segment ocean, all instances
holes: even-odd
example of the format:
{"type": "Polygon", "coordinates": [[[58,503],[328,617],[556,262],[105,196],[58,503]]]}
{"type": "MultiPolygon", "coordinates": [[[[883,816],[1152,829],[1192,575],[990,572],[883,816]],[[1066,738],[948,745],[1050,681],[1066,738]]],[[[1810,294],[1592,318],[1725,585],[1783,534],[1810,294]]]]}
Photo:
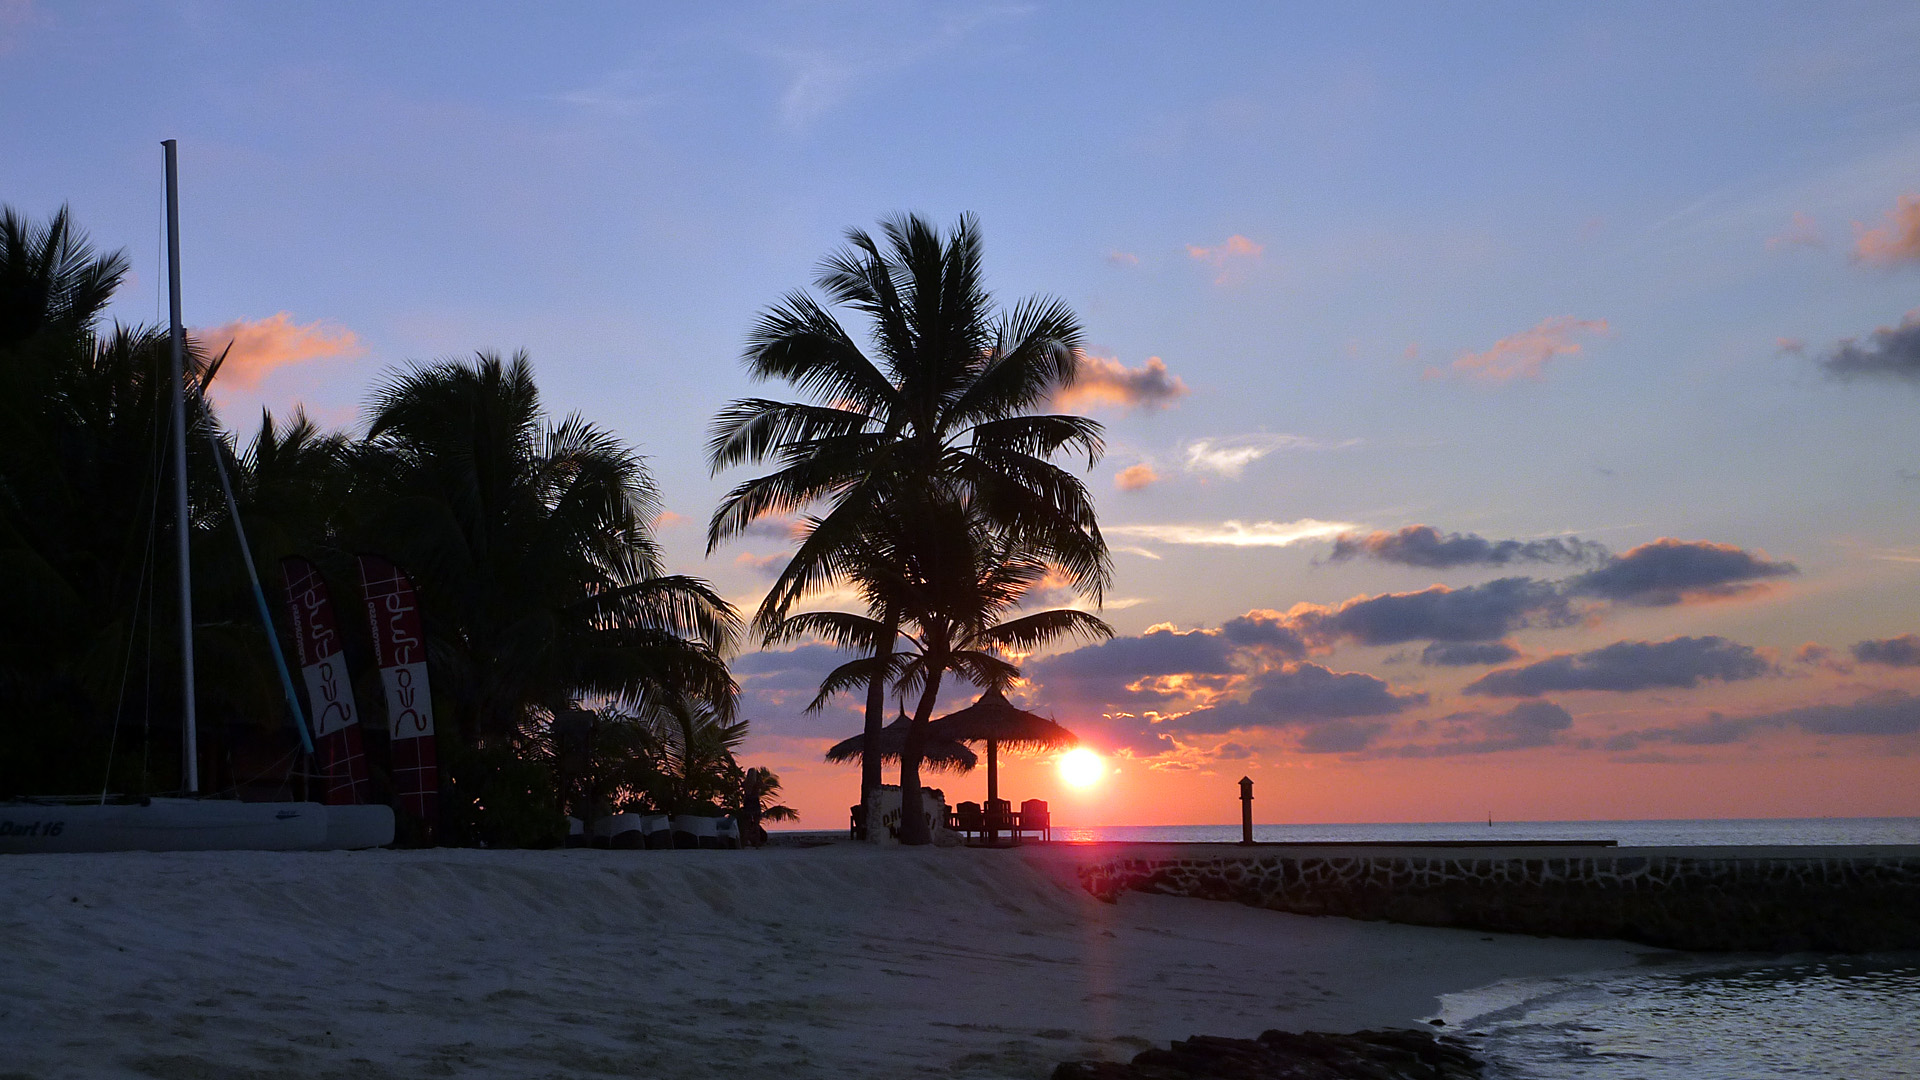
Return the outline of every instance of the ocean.
{"type": "Polygon", "coordinates": [[[1442,998],[1441,1014],[1451,1031],[1473,1043],[1489,1065],[1489,1080],[1788,1080],[1792,1078],[1834,1078],[1838,1080],[1911,1080],[1920,1074],[1920,953],[1873,956],[1803,956],[1771,959],[1687,958],[1590,979],[1516,980],[1442,998]]]}
{"type": "MultiPolygon", "coordinates": [[[[1868,956],[1712,957],[1672,954],[1662,962],[1596,977],[1508,981],[1442,999],[1440,1017],[1488,1060],[1490,1080],[1913,1080],[1920,1075],[1920,953],[1868,956]]],[[[1524,822],[1297,825],[1255,825],[1255,840],[1275,842],[1611,839],[1623,846],[1827,845],[1920,844],[1920,818],[1524,822]]],[[[1239,825],[1054,828],[1054,837],[1073,840],[1236,842],[1242,834],[1239,825]]]]}
{"type": "MultiPolygon", "coordinates": [[[[1615,840],[1621,846],[1816,845],[1920,845],[1920,818],[1822,818],[1814,819],[1778,819],[1506,822],[1380,823],[1301,825],[1254,825],[1256,842],[1446,841],[1475,842],[1526,840],[1615,840]]],[[[1164,826],[1054,826],[1052,835],[1055,840],[1162,842],[1239,842],[1242,827],[1233,824],[1164,826]]]]}

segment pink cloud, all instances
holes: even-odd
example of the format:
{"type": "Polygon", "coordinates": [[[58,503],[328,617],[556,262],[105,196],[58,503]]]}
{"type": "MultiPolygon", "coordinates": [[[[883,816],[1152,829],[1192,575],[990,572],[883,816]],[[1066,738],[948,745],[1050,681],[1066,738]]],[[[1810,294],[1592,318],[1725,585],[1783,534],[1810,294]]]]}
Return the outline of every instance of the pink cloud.
{"type": "Polygon", "coordinates": [[[1802,339],[1790,337],[1778,337],[1776,341],[1777,348],[1781,353],[1796,354],[1803,354],[1806,348],[1806,342],[1802,339]]]}
{"type": "Polygon", "coordinates": [[[358,356],[365,351],[356,334],[348,328],[319,321],[303,325],[294,323],[289,312],[284,311],[259,320],[238,319],[209,329],[195,331],[195,336],[212,357],[227,353],[217,375],[217,383],[226,390],[252,390],[274,370],[308,361],[358,356]]]}
{"type": "Polygon", "coordinates": [[[1855,255],[1860,261],[1890,266],[1908,262],[1920,262],[1920,194],[1904,194],[1898,197],[1895,208],[1886,214],[1880,226],[1869,230],[1856,221],[1854,225],[1856,234],[1855,255]]]}
{"type": "MultiPolygon", "coordinates": [[[[1568,316],[1555,316],[1544,320],[1530,330],[1498,340],[1484,352],[1462,354],[1451,366],[1452,373],[1486,382],[1503,383],[1518,378],[1538,379],[1547,364],[1557,357],[1578,355],[1583,347],[1573,337],[1583,334],[1605,335],[1610,331],[1606,320],[1583,320],[1568,316]]],[[[1430,368],[1426,375],[1431,378],[1447,374],[1439,369],[1430,368]]]]}
{"type": "Polygon", "coordinates": [[[668,528],[684,523],[687,519],[683,515],[670,511],[663,511],[651,522],[654,528],[668,528]]]}
{"type": "Polygon", "coordinates": [[[1106,261],[1113,265],[1127,267],[1138,266],[1141,260],[1138,255],[1130,252],[1113,249],[1106,254],[1106,261]]]}
{"type": "Polygon", "coordinates": [[[1114,483],[1116,488],[1122,491],[1134,491],[1143,490],[1161,479],[1149,463],[1139,463],[1123,470],[1116,475],[1114,483]]]}
{"type": "Polygon", "coordinates": [[[1169,372],[1163,360],[1156,356],[1149,356],[1141,367],[1130,369],[1116,358],[1081,355],[1075,382],[1059,393],[1054,400],[1058,406],[1070,410],[1110,405],[1125,408],[1153,409],[1167,406],[1190,391],[1183,380],[1169,372]]]}
{"type": "Polygon", "coordinates": [[[1260,260],[1264,250],[1263,245],[1241,234],[1234,234],[1217,246],[1187,245],[1187,252],[1192,259],[1210,264],[1220,271],[1213,281],[1218,285],[1223,285],[1232,281],[1235,267],[1260,260]]]}
{"type": "Polygon", "coordinates": [[[1825,246],[1825,241],[1816,221],[1809,214],[1795,210],[1788,227],[1783,233],[1769,238],[1766,243],[1768,250],[1778,250],[1798,248],[1817,248],[1825,246]]]}
{"type": "Polygon", "coordinates": [[[735,565],[743,567],[756,574],[771,577],[776,576],[788,560],[788,556],[783,554],[757,555],[749,553],[741,553],[733,560],[735,565]]]}

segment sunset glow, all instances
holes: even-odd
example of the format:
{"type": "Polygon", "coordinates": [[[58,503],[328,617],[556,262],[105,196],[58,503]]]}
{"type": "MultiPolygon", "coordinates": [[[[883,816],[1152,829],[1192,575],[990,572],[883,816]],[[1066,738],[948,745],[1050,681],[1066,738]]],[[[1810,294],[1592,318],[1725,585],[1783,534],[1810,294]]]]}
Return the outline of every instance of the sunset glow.
{"type": "Polygon", "coordinates": [[[1106,775],[1108,767],[1104,758],[1090,749],[1078,748],[1062,754],[1057,765],[1062,782],[1073,788],[1088,788],[1100,782],[1106,775]]]}

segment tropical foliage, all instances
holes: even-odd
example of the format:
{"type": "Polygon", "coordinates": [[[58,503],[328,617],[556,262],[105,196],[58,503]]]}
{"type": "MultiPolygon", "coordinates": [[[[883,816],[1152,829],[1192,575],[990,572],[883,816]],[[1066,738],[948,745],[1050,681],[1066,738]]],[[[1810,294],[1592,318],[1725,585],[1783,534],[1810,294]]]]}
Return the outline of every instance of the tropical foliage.
{"type": "MultiPolygon", "coordinates": [[[[381,701],[365,638],[353,632],[353,552],[379,551],[412,572],[421,594],[444,763],[449,774],[448,840],[516,844],[558,839],[574,802],[556,750],[555,720],[586,707],[628,733],[594,751],[632,802],[727,804],[741,788],[734,686],[723,659],[740,629],[735,612],[702,580],[666,573],[649,525],[659,512],[657,495],[637,454],[607,431],[579,417],[548,418],[526,355],[428,363],[390,374],[375,394],[362,437],[321,430],[303,415],[263,417],[245,446],[223,434],[207,393],[222,361],[191,348],[188,360],[189,471],[203,771],[214,789],[289,787],[295,741],[285,704],[215,474],[216,460],[228,469],[253,553],[272,592],[280,556],[308,556],[332,583],[362,704],[381,701]]],[[[63,211],[39,227],[8,210],[0,218],[0,657],[1,793],[168,790],[178,774],[181,688],[165,480],[169,354],[166,334],[148,327],[101,327],[102,312],[127,267],[123,255],[96,255],[63,211]]]]}
{"type": "MultiPolygon", "coordinates": [[[[786,381],[808,398],[801,402],[748,397],[727,405],[713,422],[708,457],[715,472],[740,464],[775,464],[774,471],[741,483],[725,497],[709,524],[709,551],[766,516],[803,515],[797,549],[756,613],[755,624],[768,643],[813,633],[867,656],[829,679],[829,691],[866,683],[866,745],[878,745],[890,689],[920,696],[902,760],[903,839],[918,843],[920,734],[947,671],[956,669],[983,686],[1003,683],[1015,672],[995,651],[1017,643],[1030,647],[1067,633],[1100,633],[1105,625],[1081,613],[1049,612],[1001,624],[1001,617],[1049,570],[1098,604],[1112,572],[1086,485],[1052,459],[1065,451],[1095,463],[1103,450],[1100,425],[1084,417],[1039,412],[1079,372],[1081,333],[1073,313],[1057,300],[1035,297],[998,312],[984,287],[979,225],[964,216],[946,237],[917,215],[883,221],[880,239],[854,229],[846,249],[826,259],[815,282],[830,302],[866,317],[869,332],[864,350],[826,304],[797,292],[765,313],[750,334],[745,363],[754,379],[786,381]],[[812,598],[845,586],[858,590],[868,610],[864,617],[793,614],[812,598]],[[898,656],[901,631],[909,631],[913,651],[898,656]]],[[[879,754],[863,761],[862,798],[879,783],[879,754]]]]}

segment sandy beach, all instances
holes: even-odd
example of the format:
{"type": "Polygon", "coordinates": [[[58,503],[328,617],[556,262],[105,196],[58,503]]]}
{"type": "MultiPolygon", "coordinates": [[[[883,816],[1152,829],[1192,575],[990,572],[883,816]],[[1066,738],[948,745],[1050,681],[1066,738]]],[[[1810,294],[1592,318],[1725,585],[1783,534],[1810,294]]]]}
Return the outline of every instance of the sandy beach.
{"type": "Polygon", "coordinates": [[[309,1077],[870,1076],[920,1074],[1039,1077],[1070,1056],[1126,1058],[1145,1045],[1199,1032],[1251,1036],[1268,1027],[1338,1030],[1412,1023],[1432,1013],[1439,995],[1510,978],[1628,965],[1647,949],[1611,942],[1561,941],[1287,915],[1222,903],[1138,894],[1102,904],[1066,882],[1057,852],[898,849],[837,846],[740,852],[475,851],[136,854],[10,857],[1,865],[0,1074],[9,1077],[309,1077]]]}

